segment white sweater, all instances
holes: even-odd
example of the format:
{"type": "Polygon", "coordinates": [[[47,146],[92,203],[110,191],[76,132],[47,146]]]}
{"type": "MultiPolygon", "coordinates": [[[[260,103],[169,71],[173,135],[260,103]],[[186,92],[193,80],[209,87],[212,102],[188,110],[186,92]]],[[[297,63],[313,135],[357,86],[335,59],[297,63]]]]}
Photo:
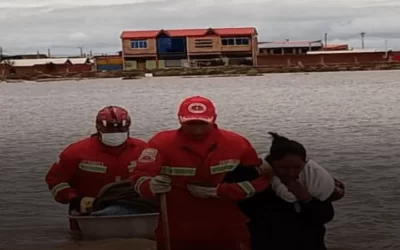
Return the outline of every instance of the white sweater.
{"type": "MultiPolygon", "coordinates": [[[[299,176],[299,182],[308,189],[308,192],[315,198],[324,201],[330,197],[333,192],[335,187],[335,183],[333,177],[321,166],[314,161],[313,160],[309,160],[302,171],[299,176]]],[[[295,195],[288,190],[288,189],[281,181],[278,177],[274,176],[272,180],[271,187],[275,192],[277,196],[288,202],[294,203],[298,200],[295,195]]],[[[265,158],[267,154],[263,154],[259,156],[265,163],[265,158]]]]}

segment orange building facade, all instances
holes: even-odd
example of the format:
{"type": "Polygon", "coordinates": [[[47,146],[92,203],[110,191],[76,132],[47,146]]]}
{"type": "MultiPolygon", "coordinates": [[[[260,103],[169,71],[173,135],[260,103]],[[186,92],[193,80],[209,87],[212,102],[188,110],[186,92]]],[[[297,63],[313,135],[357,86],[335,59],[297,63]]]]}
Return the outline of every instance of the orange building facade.
{"type": "Polygon", "coordinates": [[[123,31],[121,35],[122,49],[123,70],[168,68],[179,67],[213,66],[226,65],[257,65],[258,44],[257,37],[258,34],[256,29],[252,27],[247,27],[243,28],[219,28],[197,29],[163,30],[131,31],[123,31]]]}
{"type": "Polygon", "coordinates": [[[104,55],[100,56],[96,56],[94,57],[94,61],[96,68],[97,71],[121,71],[123,68],[123,61],[121,55],[104,55]]]}

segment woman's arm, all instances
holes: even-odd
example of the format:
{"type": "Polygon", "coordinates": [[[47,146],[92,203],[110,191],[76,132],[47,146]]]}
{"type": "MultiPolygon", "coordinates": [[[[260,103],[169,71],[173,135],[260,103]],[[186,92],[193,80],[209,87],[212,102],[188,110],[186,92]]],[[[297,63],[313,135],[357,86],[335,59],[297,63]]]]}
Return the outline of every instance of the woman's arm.
{"type": "Polygon", "coordinates": [[[331,202],[329,201],[321,201],[317,199],[312,199],[312,200],[306,203],[300,203],[301,209],[301,216],[306,223],[317,224],[325,224],[333,220],[335,214],[333,206],[331,202]]]}

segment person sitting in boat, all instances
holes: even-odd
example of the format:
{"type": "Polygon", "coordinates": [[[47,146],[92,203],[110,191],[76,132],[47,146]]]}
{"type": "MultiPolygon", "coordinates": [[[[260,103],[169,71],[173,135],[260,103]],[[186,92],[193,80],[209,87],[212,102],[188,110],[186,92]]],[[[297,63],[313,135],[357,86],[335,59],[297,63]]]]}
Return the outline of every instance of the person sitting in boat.
{"type": "MultiPolygon", "coordinates": [[[[69,204],[69,213],[72,215],[82,215],[89,214],[93,209],[93,203],[100,190],[107,184],[117,181],[129,179],[130,174],[136,165],[136,161],[143,150],[147,146],[146,142],[129,136],[129,130],[131,123],[131,119],[128,111],[121,107],[115,106],[108,106],[99,111],[96,118],[96,128],[97,132],[89,137],[73,143],[64,149],[59,156],[59,160],[51,166],[45,178],[48,187],[56,201],[63,204],[69,204]]],[[[71,231],[80,231],[78,224],[75,220],[70,220],[70,227],[71,231]]]]}
{"type": "MultiPolygon", "coordinates": [[[[282,249],[301,250],[326,250],[324,239],[326,230],[324,225],[333,219],[334,215],[333,201],[341,199],[344,194],[344,187],[342,183],[334,178],[322,167],[314,161],[307,158],[307,152],[303,145],[295,141],[271,132],[273,139],[269,154],[260,156],[273,167],[274,175],[269,188],[238,204],[250,220],[248,224],[252,240],[252,250],[278,250],[282,249]]],[[[257,172],[242,168],[233,173],[224,181],[240,181],[252,179],[257,177],[257,172]]]]}
{"type": "Polygon", "coordinates": [[[221,129],[215,123],[217,115],[212,101],[204,97],[195,96],[185,99],[181,104],[178,111],[178,118],[181,125],[179,129],[160,132],[153,136],[148,143],[150,148],[144,150],[138,161],[138,165],[133,173],[132,178],[136,191],[145,197],[154,197],[161,194],[161,213],[156,231],[157,249],[188,250],[212,250],[216,249],[243,250],[250,250],[250,236],[246,225],[247,219],[241,212],[235,201],[247,198],[264,189],[268,186],[268,176],[263,174],[265,169],[255,150],[247,139],[233,132],[221,129]],[[236,168],[239,164],[262,174],[254,180],[235,183],[221,183],[225,175],[236,168]]]}

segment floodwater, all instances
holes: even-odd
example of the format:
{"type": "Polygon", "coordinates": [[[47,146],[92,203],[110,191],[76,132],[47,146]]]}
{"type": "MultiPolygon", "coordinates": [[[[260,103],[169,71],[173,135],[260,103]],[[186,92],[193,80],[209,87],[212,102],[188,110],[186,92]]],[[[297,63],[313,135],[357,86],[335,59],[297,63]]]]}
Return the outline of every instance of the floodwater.
{"type": "Polygon", "coordinates": [[[336,203],[336,218],[329,225],[327,240],[329,246],[354,250],[369,249],[400,249],[400,71],[371,72],[356,72],[265,75],[261,77],[207,78],[154,78],[126,81],[115,79],[43,83],[0,83],[0,170],[0,249],[34,249],[55,248],[59,243],[67,244],[69,240],[67,231],[66,206],[54,203],[44,181],[44,175],[61,150],[70,143],[94,132],[94,117],[98,109],[109,104],[121,105],[129,109],[133,118],[132,135],[146,140],[156,131],[177,127],[176,109],[181,99],[187,96],[200,94],[214,99],[219,113],[218,122],[220,126],[237,131],[249,138],[260,153],[268,149],[270,142],[267,131],[276,131],[305,144],[311,156],[347,185],[346,197],[336,203]]]}

